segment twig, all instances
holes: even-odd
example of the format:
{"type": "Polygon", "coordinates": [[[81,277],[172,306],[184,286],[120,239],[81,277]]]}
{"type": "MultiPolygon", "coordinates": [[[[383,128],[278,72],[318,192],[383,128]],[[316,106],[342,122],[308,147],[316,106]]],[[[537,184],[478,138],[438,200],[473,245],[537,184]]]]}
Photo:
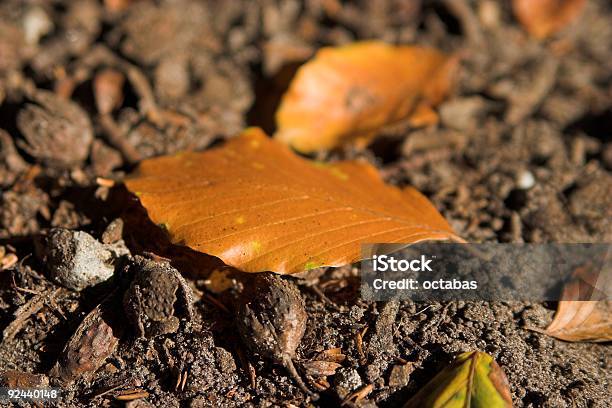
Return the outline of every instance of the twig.
{"type": "Polygon", "coordinates": [[[464,30],[468,39],[475,44],[481,44],[484,42],[484,38],[478,18],[476,17],[468,3],[464,0],[443,0],[449,12],[455,16],[460,21],[462,29],[464,30]]]}
{"type": "Polygon", "coordinates": [[[505,121],[511,125],[516,125],[537,110],[540,104],[548,94],[554,85],[556,80],[559,63],[557,59],[551,56],[550,58],[545,58],[537,70],[532,81],[523,89],[511,95],[510,100],[511,104],[505,116],[505,121]]]}
{"type": "Polygon", "coordinates": [[[141,160],[141,156],[133,146],[127,142],[125,134],[110,115],[101,115],[99,118],[99,122],[104,130],[108,142],[120,151],[126,161],[132,164],[141,160]]]}

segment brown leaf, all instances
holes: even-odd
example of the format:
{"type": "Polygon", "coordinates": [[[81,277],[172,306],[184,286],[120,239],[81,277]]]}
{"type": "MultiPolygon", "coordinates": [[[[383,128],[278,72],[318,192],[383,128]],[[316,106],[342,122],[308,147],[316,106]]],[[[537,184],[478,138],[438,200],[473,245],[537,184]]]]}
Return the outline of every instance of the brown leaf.
{"type": "Polygon", "coordinates": [[[321,352],[316,355],[315,360],[328,361],[332,362],[339,363],[343,362],[346,358],[346,357],[342,352],[341,348],[337,347],[339,348],[334,348],[325,350],[321,352]]]}
{"type": "Polygon", "coordinates": [[[308,374],[314,376],[327,376],[334,375],[338,368],[342,367],[341,363],[347,358],[342,352],[341,348],[331,348],[318,353],[313,360],[304,362],[302,365],[308,374]]]}
{"type": "Polygon", "coordinates": [[[437,122],[437,116],[431,108],[442,101],[452,86],[452,80],[458,64],[458,58],[448,56],[433,48],[414,46],[394,46],[381,42],[370,41],[355,43],[347,46],[323,48],[316,54],[315,58],[300,68],[283,98],[276,115],[278,131],[274,137],[300,151],[307,152],[334,148],[349,141],[362,146],[370,142],[381,128],[407,120],[413,127],[437,122]]]}
{"type": "Polygon", "coordinates": [[[512,4],[514,13],[519,21],[530,34],[537,38],[545,38],[564,28],[568,24],[579,16],[586,3],[586,0],[513,0],[512,4]]]}
{"type": "Polygon", "coordinates": [[[559,303],[555,318],[546,330],[536,330],[565,341],[580,341],[603,342],[612,340],[612,303],[606,295],[605,285],[610,285],[609,277],[604,270],[600,272],[589,266],[578,268],[574,274],[574,279],[567,283],[563,290],[562,299],[559,303]],[[578,299],[585,299],[585,293],[589,293],[587,298],[599,300],[575,300],[578,299]]]}
{"type": "Polygon", "coordinates": [[[299,157],[282,145],[266,137],[261,130],[252,128],[218,148],[199,153],[192,152],[145,160],[134,175],[126,180],[127,188],[137,195],[153,221],[167,230],[173,242],[219,258],[227,264],[248,272],[271,271],[281,273],[296,273],[322,266],[339,266],[355,262],[361,258],[361,242],[409,243],[427,240],[459,239],[445,220],[425,197],[412,188],[401,189],[383,184],[374,167],[361,162],[351,161],[328,164],[312,162],[299,157]]]}

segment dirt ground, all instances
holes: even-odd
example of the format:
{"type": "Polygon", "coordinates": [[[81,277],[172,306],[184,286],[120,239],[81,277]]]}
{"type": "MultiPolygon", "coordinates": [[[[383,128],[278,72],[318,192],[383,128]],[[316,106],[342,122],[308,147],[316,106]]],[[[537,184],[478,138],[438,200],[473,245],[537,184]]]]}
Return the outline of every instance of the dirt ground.
{"type": "Polygon", "coordinates": [[[589,1],[579,20],[551,40],[533,41],[516,22],[505,2],[487,1],[258,1],[199,2],[194,0],[136,1],[123,11],[111,11],[98,1],[7,0],[0,3],[0,240],[2,247],[0,279],[0,368],[30,384],[49,380],[64,391],[54,406],[123,406],[122,392],[142,389],[144,397],[127,402],[130,407],[285,406],[338,406],[350,393],[372,384],[372,392],[350,406],[400,406],[460,352],[478,349],[490,353],[507,374],[515,407],[608,407],[612,402],[611,350],[608,344],[567,343],[527,330],[525,326],[546,327],[557,305],[513,302],[428,304],[363,302],[360,298],[357,266],[332,269],[290,279],[303,295],[309,320],[295,359],[299,373],[322,351],[339,347],[346,358],[332,376],[305,379],[311,388],[319,387],[321,399],[313,403],[282,367],[246,350],[238,336],[231,304],[210,288],[206,258],[168,244],[162,231],[147,223],[145,212],[118,182],[142,159],[187,149],[200,150],[216,145],[249,124],[273,131],[272,113],[297,66],[321,46],[374,38],[396,43],[431,45],[462,56],[461,76],[452,97],[439,107],[440,125],[424,129],[391,128],[365,151],[339,150],[319,157],[328,160],[362,157],[376,165],[388,183],[414,186],[429,197],[461,237],[474,242],[612,242],[612,7],[607,0],[589,1]],[[67,261],[44,252],[73,233],[49,235],[51,228],[85,231],[95,238],[90,244],[118,254],[112,280],[76,292],[49,278],[49,264],[67,261]],[[105,71],[125,78],[119,103],[95,100],[105,71]],[[140,295],[154,300],[139,309],[122,298],[135,278],[152,285],[140,295]],[[142,315],[163,317],[153,332],[141,332],[142,315]],[[160,257],[170,258],[172,266],[161,267],[160,257]]]}

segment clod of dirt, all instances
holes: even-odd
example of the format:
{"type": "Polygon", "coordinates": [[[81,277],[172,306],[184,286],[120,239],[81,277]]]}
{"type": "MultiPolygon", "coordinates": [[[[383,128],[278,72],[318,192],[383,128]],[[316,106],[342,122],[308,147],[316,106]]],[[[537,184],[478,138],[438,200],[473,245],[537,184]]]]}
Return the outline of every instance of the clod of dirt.
{"type": "Polygon", "coordinates": [[[340,399],[344,399],[352,392],[356,390],[363,385],[362,379],[358,372],[355,368],[347,368],[339,369],[334,378],[334,387],[340,399]]]}
{"type": "Polygon", "coordinates": [[[289,281],[273,273],[262,273],[253,278],[251,282],[247,282],[245,290],[238,299],[236,317],[238,329],[243,341],[250,350],[286,368],[305,392],[312,394],[300,378],[293,364],[296,350],[305,332],[307,317],[303,300],[297,288],[289,281]]]}
{"type": "Polygon", "coordinates": [[[96,370],[102,366],[106,359],[112,355],[115,351],[122,333],[121,325],[117,324],[116,320],[118,316],[114,314],[114,302],[117,294],[112,294],[106,300],[91,311],[79,326],[65,347],[58,361],[49,374],[53,378],[62,384],[68,384],[80,378],[89,380],[96,370]]]}
{"type": "Polygon", "coordinates": [[[388,382],[389,387],[401,387],[406,386],[409,382],[410,378],[410,374],[414,371],[413,365],[409,363],[405,364],[398,364],[393,366],[390,372],[388,382]]]}
{"type": "Polygon", "coordinates": [[[49,385],[49,378],[43,374],[34,374],[17,370],[7,370],[0,373],[0,386],[10,388],[25,388],[44,387],[49,385]]]}
{"type": "Polygon", "coordinates": [[[124,36],[121,48],[124,53],[137,61],[149,64],[157,62],[165,56],[177,51],[191,50],[196,49],[201,52],[218,48],[219,44],[215,34],[212,30],[210,13],[205,3],[189,0],[180,0],[178,1],[163,1],[158,3],[138,2],[128,10],[128,16],[119,28],[124,36]],[[150,30],[153,26],[156,30],[150,30]]]}
{"type": "Polygon", "coordinates": [[[188,59],[186,53],[172,54],[164,58],[162,58],[155,71],[155,89],[156,93],[161,100],[177,100],[187,94],[189,90],[191,79],[190,77],[188,59]]]}
{"type": "Polygon", "coordinates": [[[124,295],[123,304],[127,316],[136,328],[139,337],[153,337],[178,331],[180,321],[178,316],[183,316],[190,320],[193,316],[192,304],[193,300],[192,291],[180,273],[166,262],[157,262],[137,255],[134,262],[129,268],[134,277],[131,285],[124,295]]]}
{"type": "Polygon", "coordinates": [[[19,190],[14,189],[7,191],[3,191],[0,195],[0,237],[5,238],[12,236],[24,236],[38,233],[40,229],[40,219],[42,218],[46,220],[50,219],[50,212],[48,207],[49,201],[49,197],[47,193],[34,186],[33,183],[25,183],[19,186],[19,190]]]}
{"type": "Polygon", "coordinates": [[[2,57],[0,60],[0,71],[15,69],[19,68],[23,60],[29,53],[27,50],[24,32],[21,28],[18,23],[2,20],[0,23],[0,54],[2,57]]]}
{"type": "Polygon", "coordinates": [[[19,145],[29,154],[49,166],[64,167],[70,167],[79,164],[87,158],[90,146],[93,140],[93,132],[91,123],[86,113],[75,103],[60,97],[49,91],[38,90],[30,97],[36,104],[28,104],[17,114],[17,126],[25,138],[27,143],[18,141],[19,145]]]}
{"type": "Polygon", "coordinates": [[[46,239],[46,244],[42,251],[43,258],[52,279],[61,285],[70,289],[78,291],[105,281],[114,274],[115,264],[120,257],[129,253],[123,242],[119,241],[113,244],[102,244],[86,232],[61,229],[52,229],[46,239]]]}
{"type": "Polygon", "coordinates": [[[27,165],[18,153],[11,137],[8,133],[1,129],[0,130],[0,186],[7,186],[12,184],[16,180],[17,176],[27,168],[27,165]]]}
{"type": "Polygon", "coordinates": [[[106,176],[110,174],[112,170],[120,166],[123,162],[121,154],[116,150],[110,147],[100,140],[99,139],[95,139],[92,145],[91,154],[91,160],[94,173],[99,176],[106,176]]]}

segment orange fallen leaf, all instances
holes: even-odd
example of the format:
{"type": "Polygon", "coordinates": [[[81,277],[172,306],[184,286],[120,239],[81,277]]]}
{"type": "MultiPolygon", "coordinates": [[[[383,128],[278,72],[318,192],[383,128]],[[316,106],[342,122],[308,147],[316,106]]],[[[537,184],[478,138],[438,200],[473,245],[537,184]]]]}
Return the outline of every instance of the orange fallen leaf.
{"type": "Polygon", "coordinates": [[[605,270],[600,272],[589,266],[576,269],[574,277],[563,289],[562,296],[554,320],[545,330],[531,328],[534,330],[567,341],[580,341],[603,342],[612,340],[612,301],[608,300],[609,282],[603,279],[610,279],[605,270]],[[589,299],[598,299],[596,300],[576,300],[585,298],[585,293],[589,299]]]}
{"type": "Polygon", "coordinates": [[[518,20],[530,34],[537,38],[545,38],[559,31],[579,16],[586,3],[586,0],[513,0],[512,5],[514,13],[518,20]]]}
{"type": "Polygon", "coordinates": [[[276,138],[301,152],[310,152],[334,148],[344,143],[353,142],[360,146],[368,144],[383,127],[406,121],[414,127],[438,122],[437,116],[432,108],[443,100],[451,88],[458,63],[458,58],[448,56],[435,49],[417,46],[395,46],[375,41],[367,41],[339,47],[330,47],[319,50],[315,57],[299,69],[282,100],[276,115],[277,129],[276,138]]]}
{"type": "Polygon", "coordinates": [[[384,184],[374,167],[362,162],[348,161],[330,164],[313,162],[303,159],[278,142],[270,139],[259,129],[252,128],[221,146],[201,153],[190,152],[142,161],[137,172],[125,181],[127,187],[138,197],[153,221],[167,230],[173,243],[185,245],[195,250],[218,257],[227,264],[247,272],[271,271],[281,273],[296,273],[322,266],[339,266],[355,262],[361,258],[361,243],[370,242],[410,243],[427,240],[460,239],[453,232],[450,226],[427,199],[413,188],[400,189],[384,184]]]}

